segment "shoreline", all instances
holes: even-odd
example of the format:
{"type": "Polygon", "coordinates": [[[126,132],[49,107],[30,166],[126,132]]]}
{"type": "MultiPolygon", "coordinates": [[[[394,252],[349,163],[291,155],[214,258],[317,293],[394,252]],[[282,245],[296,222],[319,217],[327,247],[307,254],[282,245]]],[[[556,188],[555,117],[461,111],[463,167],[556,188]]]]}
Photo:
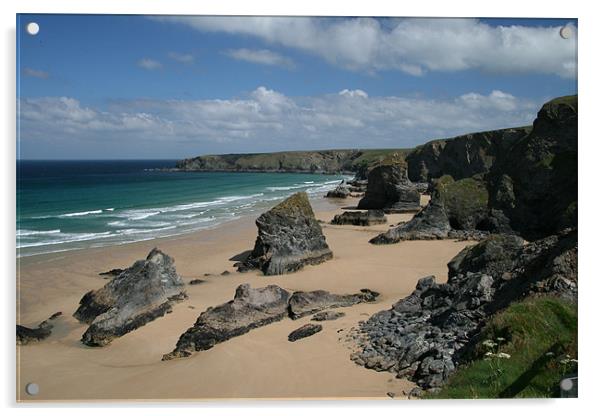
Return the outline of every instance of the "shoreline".
{"type": "MultiPolygon", "coordinates": [[[[55,312],[63,312],[49,338],[39,343],[17,347],[18,401],[123,400],[309,399],[350,398],[390,399],[386,394],[392,391],[399,399],[414,386],[410,381],[397,379],[393,374],[372,371],[359,366],[349,360],[355,343],[346,337],[358,323],[410,293],[419,278],[433,274],[440,282],[446,278],[448,261],[464,247],[473,242],[439,241],[414,241],[388,246],[372,246],[367,240],[395,223],[411,218],[412,214],[388,214],[389,223],[368,227],[322,225],[327,241],[334,253],[334,259],[315,266],[308,266],[293,274],[266,277],[257,272],[239,273],[233,268],[233,257],[252,248],[256,237],[255,217],[247,216],[216,227],[187,234],[119,245],[23,257],[19,259],[19,276],[17,296],[17,316],[20,324],[34,326],[55,312]],[[172,350],[181,333],[191,326],[202,311],[232,299],[236,286],[249,282],[253,288],[276,284],[289,291],[322,289],[341,294],[354,293],[365,287],[381,293],[376,302],[338,309],[346,315],[341,319],[323,323],[324,331],[297,343],[288,343],[287,334],[311,320],[311,315],[294,321],[285,320],[262,327],[184,359],[161,362],[161,355],[172,350]],[[78,341],[86,327],[71,317],[84,293],[102,286],[108,281],[97,274],[113,268],[128,267],[136,260],[144,257],[155,245],[174,258],[177,270],[186,284],[189,299],[174,306],[173,312],[115,340],[111,345],[101,348],[86,347],[78,341]],[[40,393],[34,397],[24,395],[24,387],[29,381],[40,384],[40,393]],[[196,278],[204,279],[204,283],[192,286],[187,283],[196,278]],[[230,275],[219,275],[227,269],[230,275]]],[[[327,222],[344,207],[354,205],[358,199],[333,200],[318,198],[311,200],[317,219],[327,222]]]]}

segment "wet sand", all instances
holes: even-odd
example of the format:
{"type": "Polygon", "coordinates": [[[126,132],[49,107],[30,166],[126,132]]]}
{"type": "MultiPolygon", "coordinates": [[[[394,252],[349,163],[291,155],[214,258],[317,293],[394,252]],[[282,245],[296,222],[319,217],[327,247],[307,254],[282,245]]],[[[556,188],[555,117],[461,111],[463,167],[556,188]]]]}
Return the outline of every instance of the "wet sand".
{"type": "MultiPolygon", "coordinates": [[[[368,240],[391,225],[411,218],[411,214],[388,215],[389,223],[371,227],[322,225],[327,241],[334,254],[334,259],[316,266],[308,266],[294,274],[267,277],[254,272],[242,274],[235,272],[233,257],[252,248],[256,237],[254,218],[243,218],[216,228],[181,236],[116,246],[20,258],[17,308],[19,323],[33,327],[57,311],[64,312],[56,321],[52,335],[40,343],[17,347],[18,400],[197,400],[202,399],[247,398],[373,398],[389,400],[388,391],[400,398],[414,386],[410,381],[397,379],[390,373],[372,371],[356,365],[348,358],[354,346],[344,338],[358,323],[410,293],[418,279],[427,275],[435,275],[440,282],[446,279],[448,261],[470,242],[440,241],[412,241],[386,246],[372,246],[368,240]],[[184,359],[161,362],[162,355],[172,350],[181,334],[194,323],[199,314],[207,308],[232,299],[236,286],[248,282],[254,287],[276,284],[290,291],[324,289],[336,293],[353,293],[365,287],[381,293],[377,302],[338,309],[347,315],[339,320],[323,322],[323,332],[291,344],[286,338],[291,331],[310,321],[311,315],[295,321],[287,319],[255,330],[184,359]],[[185,282],[199,278],[207,281],[198,285],[186,285],[189,299],[174,306],[173,312],[113,341],[109,346],[101,348],[86,347],[78,341],[87,327],[71,317],[84,293],[102,286],[108,281],[97,273],[114,268],[124,268],[144,257],[155,246],[175,258],[177,270],[185,282]],[[29,396],[23,391],[28,382],[36,382],[41,389],[37,396],[29,396]],[[220,276],[227,269],[231,275],[220,276]]],[[[312,200],[318,218],[327,222],[344,207],[355,205],[358,201],[349,197],[346,201],[312,200]]]]}

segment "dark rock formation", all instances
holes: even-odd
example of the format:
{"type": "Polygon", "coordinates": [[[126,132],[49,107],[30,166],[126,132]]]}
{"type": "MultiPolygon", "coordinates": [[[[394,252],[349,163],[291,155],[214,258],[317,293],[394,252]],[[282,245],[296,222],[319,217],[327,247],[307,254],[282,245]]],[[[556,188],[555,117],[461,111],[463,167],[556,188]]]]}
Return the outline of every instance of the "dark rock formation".
{"type": "Polygon", "coordinates": [[[366,192],[368,183],[367,179],[360,179],[354,178],[354,179],[348,182],[348,184],[350,192],[355,192],[362,193],[366,192]]]}
{"type": "Polygon", "coordinates": [[[117,276],[123,272],[124,270],[125,269],[116,268],[108,271],[99,273],[100,276],[106,276],[113,277],[117,276]]]}
{"type": "Polygon", "coordinates": [[[297,319],[301,317],[315,313],[321,310],[342,307],[346,307],[361,303],[374,301],[379,295],[378,293],[367,289],[361,289],[360,293],[345,295],[332,294],[323,290],[319,290],[308,292],[294,292],[289,301],[289,316],[293,319],[297,319]]]}
{"type": "Polygon", "coordinates": [[[408,377],[424,388],[439,388],[461,361],[463,353],[486,319],[497,311],[506,307],[511,302],[540,293],[552,294],[576,300],[577,288],[577,234],[575,230],[567,230],[562,233],[525,245],[521,239],[511,235],[496,235],[464,250],[449,263],[449,277],[446,283],[438,284],[432,276],[420,279],[414,292],[409,296],[397,302],[390,310],[378,312],[360,327],[365,339],[359,352],[354,353],[351,358],[360,365],[380,371],[390,371],[401,377],[408,377]]]}
{"type": "Polygon", "coordinates": [[[170,353],[163,356],[163,360],[189,356],[195,351],[206,350],[229,339],[246,333],[251,330],[285,318],[288,314],[288,304],[289,292],[275,285],[270,285],[263,288],[253,289],[246,283],[237,288],[233,300],[216,307],[211,307],[200,315],[193,327],[189,328],[179,339],[175,349],[170,353]]]}
{"type": "Polygon", "coordinates": [[[314,315],[311,319],[313,321],[319,321],[317,322],[335,320],[345,316],[345,312],[325,311],[323,312],[319,312],[314,315]]]}
{"type": "Polygon", "coordinates": [[[368,210],[366,211],[347,211],[342,214],[337,215],[331,220],[331,224],[338,225],[345,225],[368,226],[378,224],[382,224],[388,222],[383,210],[368,210]]]}
{"type": "Polygon", "coordinates": [[[470,177],[476,174],[488,172],[500,156],[504,156],[515,142],[526,135],[531,127],[521,127],[468,134],[448,139],[431,141],[412,150],[406,157],[409,179],[415,182],[427,182],[432,179],[446,175],[450,175],[456,180],[470,177]]]}
{"type": "Polygon", "coordinates": [[[365,195],[358,204],[358,209],[381,209],[388,213],[393,213],[417,211],[420,209],[420,194],[408,179],[406,173],[406,167],[401,163],[387,164],[378,166],[372,169],[368,175],[368,185],[365,195]]]}
{"type": "Polygon", "coordinates": [[[171,311],[173,301],[180,300],[186,296],[183,288],[184,284],[176,272],[173,259],[157,249],[153,249],[144,260],[139,260],[100,289],[86,293],[80,301],[80,305],[73,316],[79,321],[90,325],[82,337],[82,343],[91,346],[104,346],[111,342],[114,338],[119,337],[171,311]]]}
{"type": "Polygon", "coordinates": [[[405,240],[456,238],[464,239],[469,238],[480,239],[484,237],[491,228],[489,221],[488,198],[487,188],[482,176],[477,176],[456,181],[448,176],[442,177],[435,183],[432,197],[428,205],[411,220],[403,224],[373,238],[370,242],[374,244],[390,244],[405,240]]]}
{"type": "Polygon", "coordinates": [[[52,315],[46,320],[42,321],[36,328],[31,328],[24,326],[20,325],[16,325],[16,341],[17,345],[26,345],[32,343],[41,341],[47,338],[51,335],[52,331],[54,325],[50,322],[62,315],[62,312],[57,312],[52,315]]]}
{"type": "Polygon", "coordinates": [[[314,213],[308,199],[307,194],[303,192],[295,194],[260,216],[257,220],[258,234],[253,251],[244,261],[236,264],[239,271],[246,271],[252,269],[259,269],[266,275],[275,275],[293,272],[301,269],[304,265],[321,263],[332,258],[332,253],[327,244],[320,225],[315,218],[314,213]]]}
{"type": "Polygon", "coordinates": [[[336,188],[332,190],[327,192],[326,197],[329,198],[339,198],[343,199],[348,197],[350,195],[350,191],[349,186],[344,183],[340,183],[336,188]]]}
{"type": "Polygon", "coordinates": [[[288,335],[288,339],[290,342],[294,342],[300,339],[308,337],[313,335],[319,332],[323,329],[322,325],[316,324],[306,324],[293,331],[288,335]]]}
{"type": "Polygon", "coordinates": [[[205,280],[201,279],[192,279],[194,280],[190,280],[189,283],[191,285],[196,285],[201,284],[206,282],[205,280]]]}

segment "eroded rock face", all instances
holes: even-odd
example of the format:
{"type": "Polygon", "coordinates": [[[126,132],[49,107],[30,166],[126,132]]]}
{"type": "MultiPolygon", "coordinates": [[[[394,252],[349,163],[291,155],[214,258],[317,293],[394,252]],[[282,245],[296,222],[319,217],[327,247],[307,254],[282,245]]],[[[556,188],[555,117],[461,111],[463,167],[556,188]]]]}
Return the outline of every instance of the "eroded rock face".
{"type": "Polygon", "coordinates": [[[407,178],[405,167],[403,164],[383,164],[372,169],[368,175],[368,185],[365,195],[358,204],[358,209],[381,209],[388,213],[399,213],[417,211],[420,209],[420,194],[414,185],[407,178]]]}
{"type": "Polygon", "coordinates": [[[491,236],[478,244],[462,251],[449,264],[449,276],[446,283],[437,283],[432,275],[419,280],[413,293],[394,304],[390,310],[378,312],[359,328],[365,340],[358,351],[350,356],[357,364],[380,371],[390,371],[401,377],[408,377],[424,388],[436,388],[441,386],[458,365],[463,351],[486,319],[512,302],[537,293],[547,293],[575,300],[577,293],[577,230],[567,230],[562,233],[525,245],[520,238],[508,235],[491,236]]]}
{"type": "Polygon", "coordinates": [[[329,198],[338,198],[342,199],[347,198],[350,194],[350,190],[349,186],[344,183],[340,183],[334,190],[328,191],[326,197],[329,198]]]}
{"type": "Polygon", "coordinates": [[[319,332],[323,329],[322,325],[316,324],[306,324],[293,331],[289,334],[288,339],[290,342],[294,342],[300,339],[308,337],[313,335],[319,332]]]}
{"type": "Polygon", "coordinates": [[[130,268],[126,269],[100,289],[86,293],[80,301],[80,305],[73,316],[79,321],[90,325],[82,337],[82,343],[91,346],[104,346],[111,342],[114,338],[119,337],[171,311],[173,301],[185,299],[184,283],[176,271],[173,258],[155,248],[148,255],[146,259],[135,262],[130,268]]]}
{"type": "Polygon", "coordinates": [[[442,178],[435,183],[432,197],[427,206],[409,221],[373,238],[370,242],[374,244],[390,244],[405,240],[421,240],[451,238],[469,239],[482,239],[493,229],[489,221],[488,196],[486,184],[481,176],[477,176],[456,181],[448,176],[442,178]]]}
{"type": "Polygon", "coordinates": [[[345,225],[368,226],[385,223],[388,222],[383,210],[368,210],[366,211],[347,211],[342,214],[336,215],[330,223],[334,225],[345,225]]]}
{"type": "Polygon", "coordinates": [[[253,269],[259,269],[266,275],[277,275],[296,271],[309,264],[318,264],[332,258],[333,254],[327,244],[320,225],[316,219],[306,193],[302,192],[293,195],[267,212],[261,215],[257,220],[258,234],[253,251],[246,260],[237,264],[239,271],[247,271],[253,269]]]}
{"type": "Polygon", "coordinates": [[[288,314],[288,306],[289,292],[275,285],[254,289],[247,284],[243,284],[237,288],[233,300],[213,308],[209,308],[199,316],[194,326],[190,328],[180,337],[174,350],[170,353],[163,356],[163,360],[190,356],[193,352],[210,349],[217,344],[248,332],[252,329],[260,327],[285,318],[288,314]]]}

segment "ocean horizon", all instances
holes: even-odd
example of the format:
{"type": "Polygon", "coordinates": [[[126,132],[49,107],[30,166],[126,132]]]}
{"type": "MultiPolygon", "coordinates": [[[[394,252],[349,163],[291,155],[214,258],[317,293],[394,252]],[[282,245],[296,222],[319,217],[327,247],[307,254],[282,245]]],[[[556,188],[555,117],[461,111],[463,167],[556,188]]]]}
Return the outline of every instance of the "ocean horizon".
{"type": "Polygon", "coordinates": [[[18,257],[128,243],[184,234],[216,226],[267,209],[294,192],[305,191],[311,198],[320,197],[347,176],[318,174],[286,173],[210,172],[173,172],[160,170],[174,167],[176,160],[122,159],[118,160],[17,160],[17,212],[16,241],[18,257]]]}

